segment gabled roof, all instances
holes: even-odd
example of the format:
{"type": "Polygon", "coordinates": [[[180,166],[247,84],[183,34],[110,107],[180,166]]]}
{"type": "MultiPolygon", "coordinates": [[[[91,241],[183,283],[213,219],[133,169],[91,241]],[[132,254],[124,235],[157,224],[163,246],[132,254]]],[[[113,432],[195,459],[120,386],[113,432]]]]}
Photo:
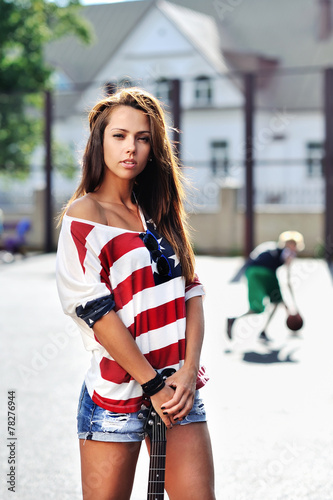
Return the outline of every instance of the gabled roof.
{"type": "Polygon", "coordinates": [[[89,82],[93,81],[99,71],[111,58],[121,44],[154,4],[168,18],[212,66],[217,73],[224,72],[228,69],[220,47],[220,39],[216,23],[213,18],[205,14],[162,0],[133,0],[135,1],[95,5],[89,5],[82,8],[82,15],[88,20],[92,27],[94,38],[93,43],[87,47],[72,36],[66,37],[47,46],[46,51],[46,59],[55,68],[59,67],[73,82],[76,86],[84,88],[89,82]]]}
{"type": "Polygon", "coordinates": [[[224,73],[229,70],[227,64],[221,50],[219,34],[215,20],[212,17],[197,11],[173,4],[164,0],[159,0],[157,3],[158,8],[175,24],[182,33],[210,64],[217,73],[224,73]]]}
{"type": "Polygon", "coordinates": [[[280,60],[282,66],[288,67],[313,66],[317,67],[333,65],[333,31],[330,37],[325,40],[318,40],[319,10],[320,0],[280,0],[276,1],[258,0],[249,0],[237,2],[214,0],[210,1],[196,0],[167,0],[170,2],[212,16],[218,25],[222,49],[237,52],[249,53],[280,60]]]}
{"type": "Polygon", "coordinates": [[[73,89],[68,88],[66,94],[55,95],[57,117],[65,117],[73,112],[78,98],[78,90],[84,91],[96,78],[103,66],[107,64],[127,37],[153,6],[159,9],[163,15],[167,17],[195,48],[210,64],[216,73],[222,73],[228,71],[225,59],[220,48],[220,39],[216,23],[213,18],[205,14],[162,0],[133,0],[133,1],[86,6],[82,8],[82,14],[91,25],[94,39],[92,45],[86,46],[71,35],[47,46],[45,53],[47,61],[73,84],[73,89]]]}
{"type": "MultiPolygon", "coordinates": [[[[164,13],[215,69],[217,73],[223,73],[227,69],[243,71],[268,70],[267,78],[261,78],[260,83],[261,93],[257,97],[257,104],[273,107],[279,106],[294,108],[317,108],[322,106],[321,98],[322,78],[320,72],[306,73],[281,77],[278,68],[312,67],[321,68],[333,65],[333,34],[325,40],[319,40],[316,34],[316,28],[319,0],[281,0],[277,1],[253,0],[234,2],[215,0],[142,0],[87,6],[82,8],[83,16],[91,22],[95,33],[95,43],[88,48],[72,37],[53,43],[46,50],[46,58],[53,66],[58,67],[79,87],[85,88],[112,57],[131,31],[155,4],[164,13]]],[[[238,77],[234,75],[233,80],[238,87],[242,85],[238,77]]]]}
{"type": "Polygon", "coordinates": [[[154,0],[143,0],[120,3],[93,5],[82,7],[82,16],[88,20],[92,27],[94,35],[94,40],[92,44],[87,46],[80,42],[72,36],[65,37],[58,41],[50,43],[46,49],[46,59],[56,69],[59,65],[65,73],[70,77],[75,84],[84,87],[90,82],[94,80],[96,73],[108,62],[119,46],[126,38],[154,2],[154,0]]]}

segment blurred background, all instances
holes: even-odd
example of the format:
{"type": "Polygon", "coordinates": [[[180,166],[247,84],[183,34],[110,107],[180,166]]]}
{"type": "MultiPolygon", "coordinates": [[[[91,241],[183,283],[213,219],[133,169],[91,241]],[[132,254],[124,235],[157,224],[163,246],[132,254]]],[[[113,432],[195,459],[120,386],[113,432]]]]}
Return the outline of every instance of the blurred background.
{"type": "MultiPolygon", "coordinates": [[[[6,482],[9,464],[6,436],[8,390],[17,391],[17,500],[79,500],[82,496],[75,420],[77,399],[89,357],[72,322],[61,310],[55,283],[55,253],[59,229],[55,220],[80,180],[80,163],[88,133],[88,111],[101,98],[123,86],[138,85],[157,95],[167,113],[171,136],[186,178],[191,181],[187,203],[197,260],[198,273],[207,290],[205,301],[206,330],[203,359],[211,378],[203,394],[209,417],[216,473],[217,500],[333,500],[333,484],[332,311],[333,295],[331,265],[333,249],[333,0],[140,0],[82,4],[77,0],[0,0],[0,265],[0,362],[1,426],[0,467],[4,466],[0,484],[0,498],[13,498],[6,482]],[[226,319],[247,310],[247,288],[238,273],[251,249],[265,241],[274,240],[287,228],[302,232],[307,247],[293,267],[292,282],[305,323],[299,336],[292,336],[285,324],[285,311],[280,309],[269,327],[270,344],[258,341],[259,324],[240,322],[232,343],[225,334],[226,319]]],[[[132,500],[146,498],[147,452],[141,453],[132,500]]],[[[281,269],[281,292],[288,294],[286,271],[281,269]]]]}
{"type": "Polygon", "coordinates": [[[192,183],[187,205],[193,230],[193,241],[197,253],[221,255],[247,255],[254,246],[263,241],[276,240],[279,233],[289,228],[304,233],[306,244],[305,256],[330,258],[332,253],[333,211],[332,207],[333,131],[333,2],[329,0],[282,0],[278,2],[266,2],[262,0],[178,0],[143,0],[81,5],[77,0],[62,2],[0,0],[0,171],[1,247],[12,252],[24,250],[55,251],[58,233],[55,218],[74,190],[80,177],[80,161],[87,136],[87,113],[97,100],[119,87],[135,85],[145,88],[159,97],[168,115],[171,137],[177,149],[186,176],[192,183]]]}

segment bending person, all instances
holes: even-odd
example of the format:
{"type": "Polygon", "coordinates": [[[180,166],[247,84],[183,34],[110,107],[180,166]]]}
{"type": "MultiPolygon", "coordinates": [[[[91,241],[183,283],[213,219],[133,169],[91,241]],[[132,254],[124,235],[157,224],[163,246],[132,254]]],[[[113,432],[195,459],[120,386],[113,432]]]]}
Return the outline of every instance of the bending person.
{"type": "MultiPolygon", "coordinates": [[[[273,305],[265,326],[260,335],[261,340],[269,340],[266,333],[267,328],[277,308],[278,304],[283,304],[289,314],[288,308],[283,300],[276,272],[279,267],[283,265],[287,265],[287,275],[288,285],[290,288],[290,264],[297,255],[298,252],[304,250],[304,240],[302,235],[296,231],[286,231],[280,234],[280,235],[277,243],[271,242],[262,243],[252,251],[245,265],[245,273],[248,284],[248,292],[249,310],[244,314],[240,318],[250,314],[259,314],[265,311],[265,307],[264,302],[267,297],[273,305]]],[[[229,339],[232,340],[232,328],[237,317],[227,318],[227,334],[229,339]]]]}

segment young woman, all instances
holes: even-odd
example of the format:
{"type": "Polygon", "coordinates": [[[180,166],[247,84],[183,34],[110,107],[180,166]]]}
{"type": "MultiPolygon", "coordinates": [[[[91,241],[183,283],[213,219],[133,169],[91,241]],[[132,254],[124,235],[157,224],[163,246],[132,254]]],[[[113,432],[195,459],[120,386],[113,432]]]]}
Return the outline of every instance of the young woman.
{"type": "Polygon", "coordinates": [[[57,256],[57,282],[59,294],[65,313],[73,317],[81,330],[85,346],[92,354],[91,365],[86,374],[79,401],[78,415],[83,495],[84,500],[123,500],[130,498],[141,441],[145,438],[144,421],[147,414],[145,400],[149,399],[167,427],[166,489],[171,500],[211,500],[215,498],[212,454],[204,407],[197,391],[206,381],[200,358],[204,327],[202,302],[203,288],[194,272],[194,257],[187,235],[182,201],[183,195],[180,172],[168,138],[164,114],[158,102],[151,94],[136,88],[127,88],[97,103],[89,114],[90,134],[84,154],[82,180],[63,216],[57,256]],[[164,381],[160,374],[166,368],[174,368],[176,372],[164,381]]]}

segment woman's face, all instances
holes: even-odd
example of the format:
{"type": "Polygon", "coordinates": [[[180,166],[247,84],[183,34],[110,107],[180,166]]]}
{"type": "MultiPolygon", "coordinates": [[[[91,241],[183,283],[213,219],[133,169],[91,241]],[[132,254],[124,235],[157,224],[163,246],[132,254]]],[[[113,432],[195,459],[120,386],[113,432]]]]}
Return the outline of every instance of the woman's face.
{"type": "Polygon", "coordinates": [[[149,119],[146,114],[140,110],[135,109],[129,106],[120,105],[113,110],[110,115],[109,122],[105,129],[103,142],[104,156],[104,161],[107,168],[106,175],[111,175],[126,180],[132,180],[144,170],[148,160],[151,148],[151,139],[149,119]]]}

